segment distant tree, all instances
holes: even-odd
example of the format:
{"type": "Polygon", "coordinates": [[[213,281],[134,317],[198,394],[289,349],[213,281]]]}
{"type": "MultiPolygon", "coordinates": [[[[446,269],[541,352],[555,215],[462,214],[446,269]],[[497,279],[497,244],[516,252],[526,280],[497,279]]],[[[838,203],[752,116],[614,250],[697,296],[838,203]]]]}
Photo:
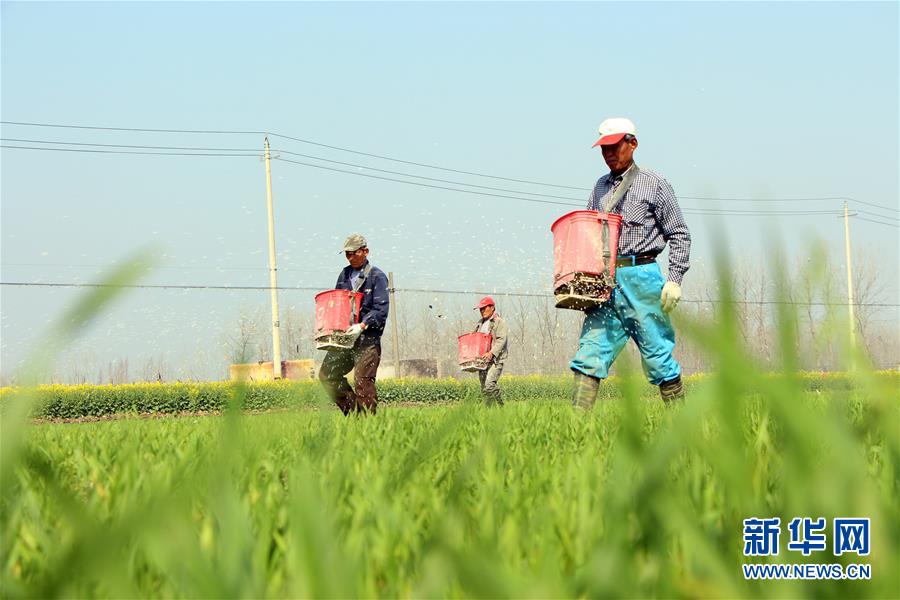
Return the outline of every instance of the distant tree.
{"type": "Polygon", "coordinates": [[[238,316],[237,328],[225,336],[225,349],[227,359],[233,364],[242,364],[256,361],[259,354],[260,339],[260,327],[257,315],[242,309],[238,316]]]}

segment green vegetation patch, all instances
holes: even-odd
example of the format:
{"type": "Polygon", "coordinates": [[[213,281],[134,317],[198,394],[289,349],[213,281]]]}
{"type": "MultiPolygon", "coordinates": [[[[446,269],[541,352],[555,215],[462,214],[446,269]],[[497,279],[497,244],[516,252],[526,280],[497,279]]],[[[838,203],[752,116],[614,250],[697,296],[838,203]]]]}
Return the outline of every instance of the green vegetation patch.
{"type": "MultiPolygon", "coordinates": [[[[135,414],[167,414],[213,412],[225,410],[233,399],[240,397],[243,409],[260,411],[329,405],[328,398],[317,381],[278,381],[242,385],[229,382],[179,383],[142,383],[118,385],[48,385],[29,390],[28,398],[34,404],[31,413],[34,418],[59,419],[135,414]]],[[[403,379],[378,381],[379,401],[386,403],[437,403],[456,402],[478,398],[478,385],[475,378],[460,379],[403,379]]],[[[571,396],[571,376],[506,376],[500,381],[506,401],[569,400],[571,396]]],[[[805,390],[818,393],[834,390],[852,391],[854,384],[852,378],[844,373],[804,373],[799,378],[805,390]]],[[[686,377],[688,393],[700,386],[712,384],[713,378],[705,374],[686,377]]],[[[601,388],[600,399],[615,397],[618,393],[614,379],[601,388]]],[[[14,400],[16,388],[3,388],[0,392],[0,406],[14,400]]],[[[887,383],[900,384],[900,372],[884,372],[876,375],[887,383]]],[[[639,392],[649,400],[656,397],[656,389],[644,384],[639,392]]]]}

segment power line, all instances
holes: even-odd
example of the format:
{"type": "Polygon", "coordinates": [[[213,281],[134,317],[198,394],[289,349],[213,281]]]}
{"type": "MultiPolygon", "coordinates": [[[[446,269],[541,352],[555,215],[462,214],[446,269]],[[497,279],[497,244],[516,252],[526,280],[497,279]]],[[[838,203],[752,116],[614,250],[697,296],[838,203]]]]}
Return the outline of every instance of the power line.
{"type": "Polygon", "coordinates": [[[858,216],[855,216],[854,218],[865,221],[879,224],[887,226],[896,228],[900,228],[900,225],[896,224],[888,223],[883,222],[858,216]]]}
{"type": "Polygon", "coordinates": [[[873,216],[882,219],[890,220],[900,222],[900,218],[896,217],[892,217],[878,214],[873,212],[861,209],[853,209],[857,212],[873,216]]]}
{"type": "MultiPolygon", "coordinates": [[[[364,173],[287,159],[276,156],[275,160],[298,165],[341,173],[430,188],[528,202],[580,208],[584,207],[586,203],[560,202],[470,190],[422,183],[364,173]]],[[[237,153],[238,149],[223,149],[235,153],[207,152],[134,151],[130,150],[103,150],[83,148],[52,148],[11,145],[3,144],[0,148],[100,154],[156,155],[162,156],[243,157],[260,157],[261,153],[237,153]]],[[[681,212],[688,215],[727,216],[783,216],[806,215],[839,215],[841,211],[821,210],[808,210],[786,211],[740,209],[723,209],[684,207],[681,212]]],[[[552,198],[566,198],[563,197],[504,189],[452,181],[447,183],[514,193],[530,194],[552,198]]],[[[447,181],[432,178],[391,171],[386,172],[435,181],[447,181]]],[[[868,219],[862,219],[875,223],[892,226],[890,224],[868,219]]],[[[116,147],[134,147],[139,148],[143,146],[108,145],[116,147]]],[[[361,166],[362,168],[385,172],[384,170],[361,166]]],[[[203,149],[201,148],[181,147],[188,149],[203,149]]]]}
{"type": "Polygon", "coordinates": [[[709,197],[687,196],[678,195],[678,199],[686,199],[710,201],[741,202],[802,202],[825,201],[842,201],[844,200],[886,210],[900,213],[900,210],[893,208],[848,197],[813,197],[799,198],[795,197],[791,198],[752,198],[730,197],[709,197]]]}
{"type": "Polygon", "coordinates": [[[299,161],[277,157],[272,157],[273,159],[288,163],[342,173],[375,179],[389,181],[422,187],[445,190],[491,197],[503,198],[536,203],[567,206],[574,206],[583,207],[585,203],[574,204],[514,196],[475,191],[410,181],[358,172],[299,161]]]}
{"type": "MultiPolygon", "coordinates": [[[[395,182],[404,184],[492,197],[502,198],[528,202],[584,208],[587,202],[573,203],[544,200],[469,190],[416,182],[341,169],[278,157],[272,157],[277,160],[288,163],[358,176],[395,182]]],[[[841,211],[775,211],[763,212],[747,210],[705,209],[700,208],[681,208],[685,214],[710,214],[744,216],[765,216],[798,214],[807,215],[838,215],[841,211]],[[707,211],[720,211],[718,212],[705,212],[707,211]]]]}
{"type": "Polygon", "coordinates": [[[340,165],[365,169],[377,172],[385,173],[455,185],[460,185],[464,186],[503,192],[557,199],[577,201],[582,205],[586,203],[585,199],[560,196],[495,187],[430,177],[402,172],[383,169],[358,164],[339,161],[278,149],[274,152],[317,160],[340,165]]]}
{"type": "Polygon", "coordinates": [[[27,122],[7,121],[0,121],[0,124],[24,126],[36,127],[90,130],[115,131],[165,133],[206,134],[251,135],[266,135],[268,132],[260,131],[215,130],[199,130],[177,129],[132,128],[118,127],[92,126],[27,122]]]}
{"type": "MultiPolygon", "coordinates": [[[[270,286],[238,286],[216,285],[176,284],[125,284],[127,285],[94,283],[58,282],[0,282],[1,286],[24,287],[49,287],[72,288],[108,288],[186,290],[212,290],[245,291],[271,290],[270,286]]],[[[279,286],[274,289],[281,290],[308,291],[322,291],[322,288],[305,286],[279,286]]]]}
{"type": "Polygon", "coordinates": [[[394,158],[321,143],[285,135],[274,133],[272,136],[317,146],[385,160],[422,167],[469,175],[503,180],[507,181],[565,189],[570,189],[583,191],[587,191],[586,188],[566,185],[554,184],[543,182],[505,177],[444,167],[394,158]]]}
{"type": "Polygon", "coordinates": [[[716,215],[727,216],[731,215],[746,216],[766,216],[789,215],[841,215],[843,211],[835,210],[793,210],[779,211],[775,210],[727,209],[685,208],[682,208],[682,212],[687,214],[706,215],[716,215]]]}
{"type": "MultiPolygon", "coordinates": [[[[343,162],[316,156],[304,154],[276,148],[272,152],[302,157],[334,164],[364,169],[384,173],[438,182],[503,192],[550,198],[583,202],[580,198],[565,197],[482,185],[430,177],[402,172],[383,169],[360,164],[343,162]]],[[[72,142],[11,138],[0,138],[0,141],[41,144],[71,145],[97,147],[163,150],[179,150],[217,152],[258,152],[253,149],[239,148],[222,148],[171,146],[157,146],[72,142]]],[[[16,147],[24,149],[21,145],[16,147]]]]}
{"type": "Polygon", "coordinates": [[[216,157],[259,157],[263,154],[259,152],[254,154],[224,153],[194,153],[172,152],[138,151],[114,150],[105,150],[81,148],[53,148],[11,145],[1,144],[0,148],[13,149],[50,151],[99,154],[118,154],[141,155],[178,156],[182,157],[189,156],[216,157]]]}
{"type": "Polygon", "coordinates": [[[163,133],[206,134],[223,134],[244,135],[248,134],[265,135],[350,153],[416,166],[463,174],[503,180],[520,183],[568,189],[584,190],[585,188],[512,178],[456,169],[384,156],[331,145],[273,132],[253,131],[163,129],[141,128],[126,128],[91,126],[83,126],[43,123],[8,121],[0,121],[0,124],[39,127],[115,131],[163,133]]]}
{"type": "MultiPolygon", "coordinates": [[[[552,298],[554,294],[527,292],[504,292],[493,290],[452,290],[409,288],[394,288],[398,292],[433,293],[452,295],[487,295],[517,297],[537,297],[552,298]]],[[[681,303],[708,304],[742,304],[765,305],[791,305],[814,306],[847,306],[847,302],[803,302],[768,300],[748,301],[738,300],[730,301],[681,299],[681,303]]],[[[857,306],[895,308],[900,306],[896,303],[853,303],[857,306]]]]}
{"type": "MultiPolygon", "coordinates": [[[[208,266],[184,265],[180,266],[174,265],[154,265],[153,269],[188,270],[229,271],[269,271],[269,267],[230,267],[208,266]]],[[[50,263],[0,263],[1,267],[47,267],[70,268],[89,268],[106,269],[115,265],[101,264],[72,264],[50,263]]],[[[321,267],[317,269],[305,269],[289,267],[280,267],[276,270],[280,272],[298,272],[311,273],[325,271],[332,271],[331,267],[321,267]]]]}
{"type": "Polygon", "coordinates": [[[253,152],[260,153],[260,149],[250,148],[221,148],[199,147],[169,146],[136,145],[116,144],[75,142],[52,140],[43,140],[12,138],[4,138],[0,137],[0,141],[9,142],[57,145],[82,146],[120,148],[164,150],[216,151],[225,152],[253,152]]]}
{"type": "MultiPolygon", "coordinates": [[[[562,202],[476,191],[416,182],[364,173],[283,158],[275,156],[275,160],[298,165],[358,176],[435,189],[536,203],[583,208],[586,203],[562,202]]],[[[260,153],[175,152],[165,151],[102,150],[82,148],[52,148],[10,145],[3,144],[0,148],[53,151],[84,153],[179,156],[230,157],[261,157],[260,153]]],[[[745,209],[720,209],[684,207],[681,212],[690,215],[773,216],[784,215],[839,215],[841,211],[762,211],[745,209]]],[[[358,166],[361,168],[448,183],[478,188],[556,198],[575,200],[571,198],[519,191],[438,179],[362,166],[358,166]]],[[[111,145],[117,147],[144,147],[140,146],[111,145]]],[[[345,164],[326,159],[316,159],[345,164]]]]}
{"type": "MultiPolygon", "coordinates": [[[[359,164],[333,160],[313,155],[309,155],[276,148],[273,152],[286,154],[330,163],[378,172],[431,181],[495,191],[579,202],[578,206],[583,205],[582,199],[508,189],[429,177],[402,172],[383,169],[359,164]]],[[[240,148],[222,148],[179,146],[158,146],[69,142],[53,140],[43,140],[12,138],[0,138],[0,141],[30,143],[138,149],[163,150],[178,150],[216,152],[254,152],[254,149],[240,148]]],[[[685,211],[689,214],[751,214],[755,211],[738,209],[724,209],[685,207],[685,211]],[[687,212],[689,211],[705,211],[703,212],[687,212]]],[[[823,212],[819,211],[767,211],[759,213],[765,215],[792,214],[840,214],[840,211],[823,212]]],[[[878,217],[889,219],[893,218],[866,211],[859,210],[878,217]]],[[[310,164],[297,161],[297,164],[302,164],[306,166],[315,166],[310,164]]],[[[813,199],[797,199],[801,200],[815,200],[813,199]]]]}
{"type": "MultiPolygon", "coordinates": [[[[266,135],[292,141],[393,162],[456,173],[514,182],[587,192],[591,189],[580,186],[563,185],[513,178],[451,168],[431,164],[412,161],[361,151],[279,133],[256,130],[201,130],[179,129],[107,127],[11,121],[0,121],[1,124],[36,127],[128,132],[167,133],[226,135],[266,135]]],[[[692,196],[682,195],[680,199],[713,201],[754,202],[794,202],[846,200],[885,210],[900,213],[900,209],[885,206],[852,198],[831,196],[796,198],[737,198],[692,196]]],[[[321,161],[330,159],[316,158],[321,161]]],[[[471,186],[474,184],[458,184],[471,186]]],[[[373,167],[360,167],[371,169],[373,167]]],[[[414,177],[419,176],[405,174],[414,177]]]]}
{"type": "MultiPolygon", "coordinates": [[[[194,290],[244,291],[270,291],[270,286],[187,285],[175,284],[114,284],[63,282],[0,282],[0,286],[27,287],[92,288],[155,289],[194,290]]],[[[414,288],[394,288],[396,292],[417,293],[431,293],[449,295],[483,295],[490,294],[508,297],[521,297],[552,298],[553,294],[536,292],[503,292],[479,290],[457,290],[414,288]]],[[[790,305],[809,306],[848,306],[843,302],[805,302],[766,300],[736,300],[732,301],[712,300],[699,300],[683,299],[682,303],[711,304],[790,305]]],[[[306,286],[279,286],[275,289],[287,291],[326,291],[322,288],[306,286]]],[[[893,308],[900,307],[898,303],[854,303],[854,306],[893,308]]]]}

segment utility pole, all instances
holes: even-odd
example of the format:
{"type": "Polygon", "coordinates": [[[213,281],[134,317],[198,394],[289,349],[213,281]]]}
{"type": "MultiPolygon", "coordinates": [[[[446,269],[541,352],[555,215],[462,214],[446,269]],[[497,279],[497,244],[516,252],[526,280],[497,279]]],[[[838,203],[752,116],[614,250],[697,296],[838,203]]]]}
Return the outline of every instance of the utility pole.
{"type": "Polygon", "coordinates": [[[849,319],[850,337],[851,348],[856,348],[855,333],[855,321],[854,298],[852,277],[851,254],[848,205],[845,199],[844,207],[845,250],[846,258],[847,284],[848,310],[849,319]]]}
{"type": "Polygon", "coordinates": [[[264,141],[265,145],[265,163],[268,221],[268,234],[269,262],[272,315],[273,361],[273,376],[276,380],[282,378],[280,339],[280,326],[277,293],[276,258],[271,178],[270,155],[270,148],[267,136],[264,141]]]}
{"type": "Polygon", "coordinates": [[[388,272],[389,294],[389,300],[391,309],[393,312],[393,317],[391,318],[392,334],[392,347],[395,369],[395,377],[399,378],[401,374],[399,351],[398,329],[397,326],[398,314],[395,296],[393,272],[388,272]]]}

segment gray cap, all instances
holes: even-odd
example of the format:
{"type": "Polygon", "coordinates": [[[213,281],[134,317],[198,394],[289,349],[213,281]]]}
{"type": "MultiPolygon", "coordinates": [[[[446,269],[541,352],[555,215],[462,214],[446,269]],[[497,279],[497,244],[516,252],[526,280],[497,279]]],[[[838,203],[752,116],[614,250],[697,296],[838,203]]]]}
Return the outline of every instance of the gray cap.
{"type": "Polygon", "coordinates": [[[360,248],[367,247],[367,242],[365,238],[360,234],[352,234],[346,238],[344,243],[342,252],[353,251],[359,250],[360,248]]]}

